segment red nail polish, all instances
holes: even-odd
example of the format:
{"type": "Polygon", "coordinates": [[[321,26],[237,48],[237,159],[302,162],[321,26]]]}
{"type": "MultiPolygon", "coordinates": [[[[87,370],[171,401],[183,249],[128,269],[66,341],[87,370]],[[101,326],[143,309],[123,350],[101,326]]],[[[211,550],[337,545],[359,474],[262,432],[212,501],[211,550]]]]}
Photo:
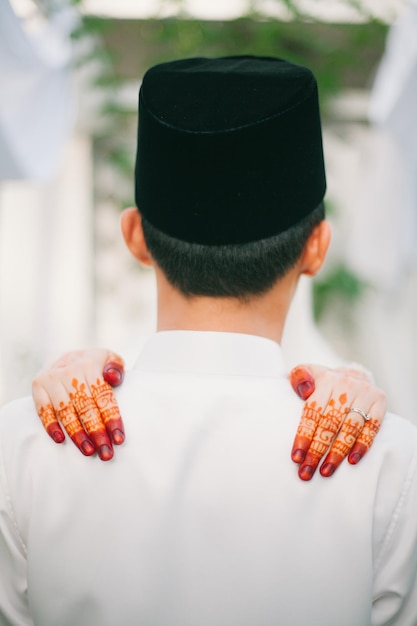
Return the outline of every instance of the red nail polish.
{"type": "Polygon", "coordinates": [[[303,480],[307,481],[311,479],[314,473],[314,468],[311,466],[307,465],[303,467],[302,467],[299,472],[299,477],[303,480]]]}
{"type": "Polygon", "coordinates": [[[350,455],[349,455],[348,459],[349,463],[354,465],[358,463],[361,459],[362,457],[359,453],[355,453],[350,455]]]}
{"type": "Polygon", "coordinates": [[[304,450],[300,449],[296,449],[292,454],[292,460],[296,463],[300,463],[305,459],[306,453],[304,450]]]}
{"type": "Polygon", "coordinates": [[[309,381],[302,381],[297,387],[297,392],[300,397],[305,400],[313,393],[314,389],[314,385],[309,381]]]}
{"type": "Polygon", "coordinates": [[[125,439],[125,435],[124,434],[120,429],[115,429],[117,430],[112,431],[112,439],[114,444],[119,445],[123,443],[125,439]]]}
{"type": "Polygon", "coordinates": [[[87,456],[88,456],[92,455],[95,451],[95,449],[91,442],[87,440],[84,440],[81,444],[80,448],[83,454],[87,456]]]}
{"type": "Polygon", "coordinates": [[[65,435],[59,430],[57,430],[52,433],[51,434],[52,439],[56,442],[54,443],[62,443],[65,439],[65,435]]]}
{"type": "Polygon", "coordinates": [[[109,446],[105,445],[103,445],[98,449],[98,453],[101,460],[106,461],[110,460],[113,456],[113,451],[109,446]]]}
{"type": "Polygon", "coordinates": [[[112,362],[108,362],[103,369],[103,377],[109,384],[113,386],[117,386],[121,384],[123,380],[124,376],[124,371],[119,364],[112,362]]]}
{"type": "Polygon", "coordinates": [[[320,472],[320,474],[325,477],[330,477],[334,472],[336,468],[334,464],[330,463],[326,463],[321,467],[320,472]]]}

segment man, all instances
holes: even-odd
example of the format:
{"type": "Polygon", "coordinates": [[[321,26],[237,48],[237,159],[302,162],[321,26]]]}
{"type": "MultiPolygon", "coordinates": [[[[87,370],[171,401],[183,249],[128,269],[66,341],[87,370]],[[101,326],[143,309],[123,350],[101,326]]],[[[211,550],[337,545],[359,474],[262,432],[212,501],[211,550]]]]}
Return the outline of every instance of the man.
{"type": "MultiPolygon", "coordinates": [[[[322,213],[325,182],[316,82],[310,70],[273,58],[238,57],[221,59],[192,59],[156,66],[146,74],[141,88],[136,198],[141,212],[131,208],[123,214],[122,229],[127,245],[137,260],[155,269],[158,291],[158,333],[149,341],[117,397],[129,436],[111,464],[95,462],[56,447],[40,431],[31,402],[23,400],[5,408],[0,423],[1,458],[0,527],[1,562],[0,612],[3,624],[82,625],[248,625],[259,624],[357,626],[368,624],[417,624],[417,484],[416,480],[417,430],[394,415],[386,417],[378,442],[359,466],[339,469],[338,480],[301,482],[288,454],[299,404],[289,387],[279,346],[287,310],[301,274],[316,274],[325,256],[331,233],[322,213]]],[[[342,415],[349,411],[345,436],[373,418],[359,405],[349,407],[343,394],[333,400],[322,440],[332,434],[342,415]]],[[[306,427],[322,407],[312,405],[306,427]]]]}

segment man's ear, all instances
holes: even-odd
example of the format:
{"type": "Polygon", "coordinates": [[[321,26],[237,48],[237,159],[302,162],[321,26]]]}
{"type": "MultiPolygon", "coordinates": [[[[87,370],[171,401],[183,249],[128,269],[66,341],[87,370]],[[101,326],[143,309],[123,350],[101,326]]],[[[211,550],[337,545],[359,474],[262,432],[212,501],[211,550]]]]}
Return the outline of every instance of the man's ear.
{"type": "Polygon", "coordinates": [[[145,240],[143,232],[141,215],[137,208],[132,207],[124,210],[121,216],[121,229],[126,245],[134,257],[143,264],[147,266],[152,266],[152,258],[148,250],[145,240]]]}
{"type": "Polygon", "coordinates": [[[329,222],[323,220],[314,228],[309,238],[308,239],[300,259],[301,265],[300,264],[301,273],[310,276],[314,276],[318,271],[322,265],[327,253],[331,238],[331,228],[329,222]]]}

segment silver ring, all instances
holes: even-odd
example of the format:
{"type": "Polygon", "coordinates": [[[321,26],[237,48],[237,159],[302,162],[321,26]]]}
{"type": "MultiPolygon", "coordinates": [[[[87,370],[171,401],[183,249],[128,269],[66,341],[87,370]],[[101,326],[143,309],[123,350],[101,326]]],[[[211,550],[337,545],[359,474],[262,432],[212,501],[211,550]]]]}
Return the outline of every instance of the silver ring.
{"type": "Polygon", "coordinates": [[[348,412],[349,413],[354,412],[358,413],[362,416],[365,421],[365,422],[370,420],[371,418],[371,416],[362,410],[362,409],[354,407],[351,407],[348,412]]]}

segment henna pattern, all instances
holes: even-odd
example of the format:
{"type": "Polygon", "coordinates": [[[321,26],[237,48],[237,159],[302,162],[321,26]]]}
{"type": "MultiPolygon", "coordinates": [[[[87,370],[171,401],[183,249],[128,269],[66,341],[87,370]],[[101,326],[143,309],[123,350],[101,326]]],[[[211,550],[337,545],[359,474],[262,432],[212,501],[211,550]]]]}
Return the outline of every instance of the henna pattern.
{"type": "Polygon", "coordinates": [[[325,411],[314,401],[306,403],[296,434],[291,455],[294,462],[299,464],[298,476],[304,480],[310,480],[314,474],[323,456],[329,450],[319,472],[324,476],[330,477],[346,456],[351,464],[356,464],[366,454],[373,442],[381,424],[378,420],[372,418],[365,423],[355,415],[350,413],[348,404],[347,393],[343,393],[336,398],[330,398],[325,411]]]}
{"type": "Polygon", "coordinates": [[[82,426],[72,405],[68,403],[69,404],[65,404],[62,400],[59,404],[59,408],[56,412],[57,417],[64,427],[68,434],[72,439],[79,433],[83,430],[82,426]]]}
{"type": "MultiPolygon", "coordinates": [[[[331,445],[340,429],[344,419],[348,412],[347,401],[347,394],[343,393],[336,399],[330,398],[325,411],[321,407],[317,407],[314,401],[306,405],[297,435],[294,443],[292,457],[294,461],[300,463],[299,472],[299,477],[304,480],[310,480],[319,464],[321,459],[331,445]]],[[[333,458],[335,464],[339,463],[342,458],[337,451],[333,458]]],[[[346,438],[341,440],[347,442],[351,433],[348,425],[345,430],[346,438]]]]}
{"type": "Polygon", "coordinates": [[[373,418],[369,419],[363,428],[361,433],[357,440],[357,444],[363,444],[368,450],[373,442],[379,430],[381,425],[379,421],[373,418]]]}
{"type": "Polygon", "coordinates": [[[60,427],[59,422],[64,427],[68,435],[83,454],[89,456],[97,450],[99,457],[103,460],[110,460],[113,456],[112,441],[118,445],[124,442],[124,432],[121,416],[111,386],[103,380],[97,379],[96,384],[91,386],[91,396],[87,384],[79,382],[75,377],[72,381],[72,389],[69,393],[69,402],[60,401],[56,412],[52,404],[48,404],[41,407],[38,412],[45,430],[58,443],[64,442],[65,437],[60,427]]]}
{"type": "MultiPolygon", "coordinates": [[[[347,395],[348,394],[344,393],[339,396],[339,404],[342,406],[346,404],[347,400],[347,395]]],[[[331,399],[330,403],[334,403],[333,399],[332,401],[331,399]]],[[[345,410],[347,413],[347,406],[345,410]]]]}
{"type": "Polygon", "coordinates": [[[348,460],[350,464],[355,464],[359,462],[363,456],[367,453],[373,442],[380,428],[381,424],[378,420],[372,418],[367,421],[349,455],[348,460]]]}
{"type": "Polygon", "coordinates": [[[317,407],[315,401],[312,401],[310,404],[306,403],[302,415],[297,431],[297,436],[301,437],[310,441],[313,437],[314,433],[322,415],[323,410],[321,406],[317,407]]]}
{"type": "Polygon", "coordinates": [[[318,429],[317,429],[309,451],[320,459],[324,454],[332,442],[340,426],[342,414],[330,415],[322,420],[318,429]]]}
{"type": "Polygon", "coordinates": [[[57,419],[52,404],[48,404],[40,407],[38,413],[40,418],[43,425],[46,430],[52,425],[57,423],[57,419]]]}
{"type": "Polygon", "coordinates": [[[347,417],[341,428],[338,436],[333,445],[332,452],[337,455],[342,459],[347,455],[357,439],[362,429],[362,424],[357,420],[353,420],[347,417]]]}
{"type": "Polygon", "coordinates": [[[116,420],[120,421],[120,412],[114,396],[113,391],[110,385],[102,379],[97,379],[96,385],[92,384],[91,387],[93,397],[101,414],[103,421],[107,426],[109,422],[116,420]]]}
{"type": "Polygon", "coordinates": [[[341,394],[338,400],[338,404],[332,397],[328,403],[327,413],[323,413],[323,408],[316,405],[315,401],[306,404],[297,432],[296,440],[298,444],[293,447],[303,447],[300,438],[304,439],[303,445],[306,441],[310,444],[309,454],[311,454],[319,460],[326,451],[337,433],[343,420],[348,411],[348,407],[344,406],[347,401],[347,394],[341,394]]]}
{"type": "Polygon", "coordinates": [[[74,405],[76,410],[84,425],[88,433],[94,433],[103,429],[103,425],[101,420],[99,411],[93,398],[86,393],[86,385],[83,383],[79,385],[78,380],[74,378],[72,382],[72,386],[75,390],[74,392],[70,392],[69,396],[74,405]]]}
{"type": "Polygon", "coordinates": [[[331,398],[328,403],[328,408],[321,420],[315,434],[309,451],[320,460],[333,441],[341,426],[344,417],[348,411],[348,407],[344,406],[347,401],[347,397],[345,393],[339,396],[339,401],[336,405],[335,399],[331,398]]]}

